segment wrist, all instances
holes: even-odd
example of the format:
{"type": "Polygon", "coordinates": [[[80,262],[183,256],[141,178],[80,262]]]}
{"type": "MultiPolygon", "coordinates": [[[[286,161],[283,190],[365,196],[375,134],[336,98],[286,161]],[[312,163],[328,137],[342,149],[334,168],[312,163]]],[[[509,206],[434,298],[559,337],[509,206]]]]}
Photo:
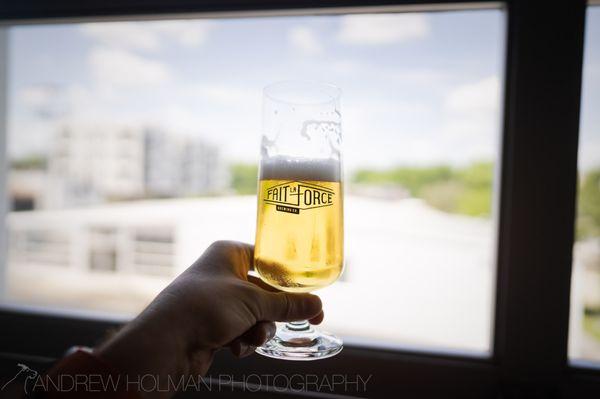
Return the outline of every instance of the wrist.
{"type": "Polygon", "coordinates": [[[131,377],[136,378],[149,374],[161,377],[176,377],[185,373],[186,366],[183,352],[176,339],[170,339],[170,335],[165,328],[136,318],[110,339],[96,348],[93,353],[112,365],[122,373],[131,377]]]}
{"type": "Polygon", "coordinates": [[[95,349],[94,353],[120,369],[123,373],[134,376],[148,374],[156,376],[176,378],[192,375],[205,375],[212,361],[215,350],[198,340],[203,334],[192,327],[198,322],[193,323],[187,318],[181,316],[188,312],[174,311],[172,306],[156,306],[152,304],[136,318],[123,327],[119,332],[95,349]]]}

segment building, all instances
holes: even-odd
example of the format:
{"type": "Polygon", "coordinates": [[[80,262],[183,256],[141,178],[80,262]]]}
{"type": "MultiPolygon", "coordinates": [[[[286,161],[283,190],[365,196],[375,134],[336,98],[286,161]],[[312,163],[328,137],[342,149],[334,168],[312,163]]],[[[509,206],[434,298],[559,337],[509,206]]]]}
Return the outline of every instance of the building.
{"type": "Polygon", "coordinates": [[[163,130],[150,128],[144,130],[144,176],[145,194],[149,197],[166,197],[189,196],[221,192],[227,187],[228,181],[224,166],[220,160],[220,155],[217,147],[198,139],[194,139],[186,136],[173,136],[163,130]]]}
{"type": "Polygon", "coordinates": [[[54,137],[48,157],[48,207],[57,208],[91,204],[109,200],[129,199],[142,197],[144,193],[144,136],[140,129],[97,126],[71,126],[63,126],[54,137]]]}
{"type": "Polygon", "coordinates": [[[218,148],[198,138],[176,135],[157,128],[133,128],[110,126],[79,126],[69,125],[60,129],[53,140],[48,158],[46,199],[43,204],[50,208],[59,208],[100,203],[108,201],[128,200],[149,197],[171,197],[201,195],[222,191],[228,184],[224,166],[221,161],[218,148]]]}
{"type": "MultiPolygon", "coordinates": [[[[327,326],[340,333],[407,342],[437,344],[441,342],[482,351],[487,344],[494,271],[492,259],[492,221],[450,214],[435,210],[418,199],[388,200],[348,196],[345,205],[346,235],[346,267],[342,278],[319,293],[328,305],[327,326]],[[409,304],[419,300],[419,306],[389,306],[396,303],[409,304]],[[386,318],[371,309],[386,309],[386,318]],[[465,304],[470,304],[468,314],[464,313],[465,304]],[[360,318],[352,318],[352,314],[361,314],[360,318]]],[[[187,268],[212,241],[224,239],[252,242],[255,236],[256,196],[223,196],[219,197],[151,200],[98,205],[83,208],[10,213],[8,220],[10,247],[7,279],[11,297],[23,303],[50,304],[115,312],[137,312],[173,278],[187,268]]]]}
{"type": "Polygon", "coordinates": [[[7,177],[8,186],[9,206],[10,210],[19,211],[45,208],[45,193],[47,182],[47,175],[45,170],[41,169],[12,169],[7,177]]]}
{"type": "MultiPolygon", "coordinates": [[[[441,212],[416,199],[385,200],[349,195],[345,204],[346,265],[343,277],[319,293],[327,307],[326,327],[347,337],[359,337],[399,344],[448,346],[484,352],[489,344],[495,279],[493,221],[441,212]],[[372,309],[386,309],[384,317],[372,309]]],[[[250,242],[255,238],[256,196],[225,196],[209,198],[169,199],[107,204],[76,209],[48,210],[10,213],[6,222],[10,240],[7,274],[9,297],[20,303],[132,314],[138,312],[170,281],[189,266],[211,242],[222,238],[250,242]]],[[[598,262],[598,240],[575,246],[572,315],[582,317],[584,304],[590,300],[591,283],[598,281],[598,262]]],[[[600,357],[600,342],[588,336],[579,323],[574,323],[570,345],[575,356],[600,357]]]]}

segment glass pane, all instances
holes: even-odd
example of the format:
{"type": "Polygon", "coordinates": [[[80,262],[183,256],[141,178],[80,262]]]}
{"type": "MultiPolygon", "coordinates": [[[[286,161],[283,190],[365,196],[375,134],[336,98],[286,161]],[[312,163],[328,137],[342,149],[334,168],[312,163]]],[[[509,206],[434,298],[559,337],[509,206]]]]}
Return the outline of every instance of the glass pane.
{"type": "Polygon", "coordinates": [[[10,32],[9,142],[11,211],[7,219],[10,249],[4,300],[24,304],[134,315],[174,276],[183,271],[214,239],[254,240],[262,87],[280,80],[301,79],[331,82],[342,89],[346,191],[346,266],[341,280],[318,292],[325,302],[325,327],[350,342],[487,352],[490,346],[495,268],[494,170],[498,160],[504,26],[502,10],[452,12],[97,23],[14,27],[10,32]]]}
{"type": "Polygon", "coordinates": [[[576,227],[576,241],[574,245],[573,260],[569,355],[572,360],[600,361],[600,115],[598,111],[600,104],[600,6],[590,6],[587,11],[583,73],[582,100],[579,146],[579,176],[576,227]]]}

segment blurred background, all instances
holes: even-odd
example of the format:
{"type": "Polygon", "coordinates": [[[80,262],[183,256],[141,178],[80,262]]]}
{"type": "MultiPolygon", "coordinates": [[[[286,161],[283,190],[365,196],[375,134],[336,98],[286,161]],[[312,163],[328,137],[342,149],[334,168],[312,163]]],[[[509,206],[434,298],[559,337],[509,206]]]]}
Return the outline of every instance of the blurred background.
{"type": "MultiPolygon", "coordinates": [[[[170,280],[193,262],[211,242],[221,238],[254,242],[257,167],[261,122],[262,87],[279,80],[303,79],[329,82],[341,87],[346,185],[346,269],[339,281],[320,291],[326,311],[325,327],[348,341],[377,346],[395,346],[486,353],[490,350],[495,291],[497,171],[500,153],[505,24],[503,11],[489,10],[424,13],[88,23],[10,27],[8,111],[9,256],[3,298],[5,302],[128,317],[141,310],[170,280]]],[[[594,111],[600,108],[600,8],[588,8],[580,146],[580,177],[571,316],[570,354],[573,359],[600,360],[600,114],[594,111]]]]}

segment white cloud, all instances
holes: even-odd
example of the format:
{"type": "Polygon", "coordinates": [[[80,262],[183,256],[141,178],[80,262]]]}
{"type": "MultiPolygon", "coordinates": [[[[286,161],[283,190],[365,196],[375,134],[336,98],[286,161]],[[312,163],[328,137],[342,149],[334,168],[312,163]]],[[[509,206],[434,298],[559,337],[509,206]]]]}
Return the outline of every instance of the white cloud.
{"type": "Polygon", "coordinates": [[[53,118],[64,113],[66,104],[64,103],[62,94],[63,90],[61,86],[48,84],[36,84],[22,88],[18,94],[18,101],[27,109],[32,112],[37,116],[43,119],[53,118]]]}
{"type": "Polygon", "coordinates": [[[92,38],[105,45],[116,46],[124,48],[131,48],[141,50],[157,50],[160,46],[159,37],[147,28],[137,22],[101,22],[99,23],[90,23],[82,24],[80,28],[84,34],[92,38]]]}
{"type": "Polygon", "coordinates": [[[96,80],[96,84],[102,87],[106,86],[125,87],[156,86],[171,80],[171,75],[167,66],[161,62],[141,57],[130,52],[119,49],[98,47],[93,49],[90,53],[88,59],[92,74],[96,80]]]}
{"type": "Polygon", "coordinates": [[[10,158],[17,158],[33,154],[47,154],[49,142],[48,140],[49,134],[55,127],[51,120],[45,120],[34,118],[18,116],[8,118],[7,132],[8,130],[7,151],[10,158]]]}
{"type": "MultiPolygon", "coordinates": [[[[423,81],[421,87],[413,88],[396,96],[390,95],[378,98],[374,95],[362,97],[355,95],[347,100],[342,111],[344,122],[345,158],[349,168],[360,166],[388,167],[395,165],[427,165],[443,163],[457,166],[464,165],[477,160],[496,159],[499,150],[500,114],[501,97],[499,80],[496,75],[464,84],[448,88],[445,82],[440,88],[429,90],[423,81]],[[418,93],[424,90],[436,93],[426,98],[412,97],[410,93],[418,93]]],[[[406,79],[413,75],[411,71],[406,70],[406,79]]]]}
{"type": "Polygon", "coordinates": [[[446,108],[452,112],[497,112],[499,106],[500,92],[500,82],[498,76],[492,76],[476,82],[460,86],[451,91],[447,97],[445,103],[446,108]]]}
{"type": "Polygon", "coordinates": [[[202,86],[198,88],[198,94],[211,101],[225,104],[240,103],[253,100],[260,101],[260,97],[254,99],[253,93],[247,90],[241,89],[236,87],[220,86],[202,86]]]}
{"type": "Polygon", "coordinates": [[[424,38],[430,33],[430,27],[427,19],[424,14],[407,13],[403,14],[380,14],[348,15],[343,17],[341,23],[337,36],[338,41],[349,44],[376,45],[405,42],[411,40],[424,38]]]}
{"type": "Polygon", "coordinates": [[[181,45],[187,47],[192,47],[200,45],[206,42],[209,32],[214,28],[214,23],[210,21],[164,21],[162,22],[154,22],[153,29],[158,33],[166,37],[174,40],[181,45]]]}
{"type": "Polygon", "coordinates": [[[451,149],[452,156],[456,158],[457,162],[462,162],[485,158],[492,159],[497,156],[499,142],[501,98],[500,81],[498,76],[491,76],[475,82],[459,86],[450,91],[444,102],[444,109],[441,133],[441,141],[447,149],[451,149]]]}
{"type": "Polygon", "coordinates": [[[385,77],[396,84],[403,85],[418,86],[425,90],[432,92],[445,89],[446,82],[450,74],[443,71],[432,68],[421,67],[411,69],[401,68],[385,69],[385,77]]]}
{"type": "Polygon", "coordinates": [[[200,45],[206,41],[209,32],[215,25],[209,21],[180,21],[165,21],[117,22],[106,22],[82,24],[81,29],[84,34],[107,46],[146,51],[156,51],[175,43],[185,47],[192,47],[200,45]]]}
{"type": "Polygon", "coordinates": [[[581,140],[580,144],[580,148],[578,162],[580,170],[586,171],[591,169],[600,167],[600,134],[586,139],[581,140]]]}
{"type": "Polygon", "coordinates": [[[336,74],[353,75],[365,69],[361,62],[351,59],[335,59],[325,65],[328,68],[336,74]]]}
{"type": "Polygon", "coordinates": [[[310,28],[302,26],[296,26],[291,28],[288,32],[288,39],[294,48],[295,48],[307,55],[316,55],[322,53],[323,49],[316,34],[310,28]]]}
{"type": "Polygon", "coordinates": [[[344,136],[345,162],[349,169],[365,166],[384,167],[400,164],[421,163],[432,160],[431,149],[434,145],[426,133],[432,130],[432,110],[425,104],[407,98],[404,100],[400,98],[368,96],[357,96],[353,99],[347,99],[342,108],[344,136]],[[421,139],[429,142],[429,147],[422,151],[413,144],[421,139]]]}
{"type": "Polygon", "coordinates": [[[165,106],[159,113],[155,113],[152,117],[143,121],[146,124],[161,126],[168,126],[172,131],[190,135],[200,135],[219,146],[225,158],[238,160],[242,159],[255,161],[259,154],[260,132],[260,102],[256,103],[246,103],[235,105],[224,105],[212,107],[196,107],[192,104],[173,103],[165,106]]]}
{"type": "Polygon", "coordinates": [[[26,87],[20,91],[19,96],[24,105],[34,107],[44,105],[53,97],[60,91],[58,87],[54,85],[32,85],[26,87]]]}

